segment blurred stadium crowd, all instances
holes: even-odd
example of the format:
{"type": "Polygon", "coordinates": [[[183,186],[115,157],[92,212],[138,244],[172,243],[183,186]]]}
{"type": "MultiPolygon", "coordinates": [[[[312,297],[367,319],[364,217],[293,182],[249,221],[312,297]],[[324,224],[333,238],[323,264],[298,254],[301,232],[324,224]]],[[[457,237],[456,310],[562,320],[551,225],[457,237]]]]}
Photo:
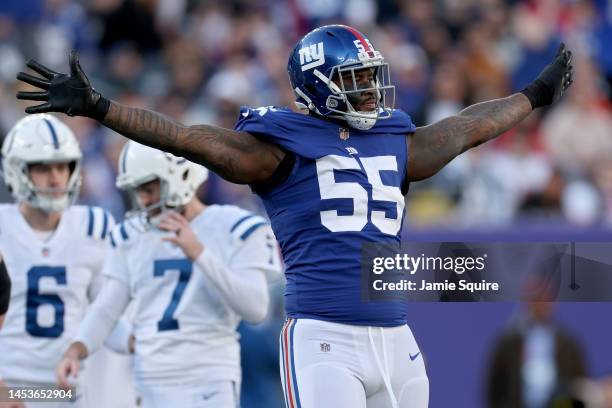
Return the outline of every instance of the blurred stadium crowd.
{"type": "MultiPolygon", "coordinates": [[[[418,127],[455,113],[471,103],[503,96],[521,89],[548,63],[562,40],[574,51],[575,83],[565,100],[549,112],[538,112],[506,136],[460,157],[433,179],[411,186],[406,222],[413,225],[502,225],[527,219],[565,221],[581,225],[612,223],[612,49],[612,2],[607,0],[549,0],[515,1],[489,0],[285,0],[221,0],[3,0],[0,4],[0,130],[3,135],[23,113],[23,106],[13,98],[18,86],[14,77],[30,57],[58,70],[66,70],[68,50],[76,48],[95,88],[121,102],[157,109],[187,124],[210,123],[232,128],[240,105],[291,105],[293,100],[285,69],[288,52],[300,35],[320,24],[338,22],[353,25],[369,35],[390,62],[397,91],[396,106],[408,111],[418,127]]],[[[85,181],[81,201],[104,206],[121,219],[125,202],[114,187],[116,158],[124,139],[80,117],[69,120],[85,151],[85,181]]],[[[260,205],[248,187],[232,185],[213,177],[202,195],[207,203],[231,202],[255,210],[260,205]]]]}
{"type": "MultiPolygon", "coordinates": [[[[14,77],[31,57],[56,70],[66,72],[68,51],[76,48],[81,54],[81,62],[93,85],[103,94],[122,103],[155,109],[187,124],[208,123],[233,128],[240,105],[294,105],[286,71],[287,55],[299,37],[319,24],[347,23],[367,34],[389,62],[396,91],[396,106],[410,113],[418,127],[456,113],[472,103],[508,95],[525,87],[551,59],[562,40],[574,51],[575,82],[564,100],[549,111],[537,112],[511,132],[456,159],[434,178],[411,186],[406,223],[413,226],[497,226],[526,222],[561,222],[583,226],[612,224],[612,0],[286,0],[1,0],[0,5],[0,135],[4,135],[23,114],[24,105],[13,97],[20,87],[14,77]]],[[[118,154],[126,139],[88,119],[62,117],[76,133],[84,153],[84,181],[80,202],[108,208],[117,219],[122,219],[127,201],[114,186],[118,154]]],[[[244,406],[282,406],[278,377],[276,340],[282,321],[281,295],[270,318],[264,325],[243,327],[243,351],[251,357],[244,373],[244,406]],[[250,399],[264,405],[249,404],[250,399]]],[[[261,213],[260,203],[247,186],[232,185],[213,175],[200,195],[206,203],[232,203],[261,213]]],[[[10,196],[2,190],[0,201],[10,201],[10,196]]]]}

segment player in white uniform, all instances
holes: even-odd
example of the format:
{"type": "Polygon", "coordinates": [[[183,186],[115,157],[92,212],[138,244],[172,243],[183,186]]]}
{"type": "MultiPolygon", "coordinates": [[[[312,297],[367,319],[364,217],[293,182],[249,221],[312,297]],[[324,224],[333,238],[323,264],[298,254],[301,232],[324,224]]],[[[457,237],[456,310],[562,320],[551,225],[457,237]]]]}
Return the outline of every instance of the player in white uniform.
{"type": "Polygon", "coordinates": [[[112,247],[104,271],[109,279],[82,323],[78,336],[57,368],[59,385],[67,386],[67,374],[78,374],[79,361],[98,348],[131,300],[134,308],[133,326],[135,362],[134,368],[135,380],[144,407],[234,407],[238,405],[241,376],[239,343],[236,329],[241,318],[253,323],[264,319],[269,305],[268,281],[281,276],[281,268],[275,240],[268,223],[262,218],[234,206],[203,205],[194,194],[207,177],[207,170],[184,159],[130,141],[124,148],[119,160],[118,187],[129,192],[142,216],[129,218],[113,230],[111,236],[112,247]]]}
{"type": "MultiPolygon", "coordinates": [[[[2,148],[4,180],[18,203],[0,205],[0,252],[12,282],[10,304],[0,336],[0,379],[10,387],[53,387],[55,383],[55,367],[76,333],[86,309],[100,287],[106,237],[114,223],[112,216],[101,208],[72,205],[77,198],[81,181],[80,169],[81,151],[71,129],[52,115],[41,114],[24,118],[17,122],[5,139],[2,148]]],[[[74,393],[76,402],[39,403],[47,408],[58,407],[97,406],[94,401],[87,401],[88,394],[81,383],[74,393]]],[[[23,407],[21,402],[6,404],[12,407],[23,407]]],[[[26,403],[29,408],[37,403],[26,403]]]]}

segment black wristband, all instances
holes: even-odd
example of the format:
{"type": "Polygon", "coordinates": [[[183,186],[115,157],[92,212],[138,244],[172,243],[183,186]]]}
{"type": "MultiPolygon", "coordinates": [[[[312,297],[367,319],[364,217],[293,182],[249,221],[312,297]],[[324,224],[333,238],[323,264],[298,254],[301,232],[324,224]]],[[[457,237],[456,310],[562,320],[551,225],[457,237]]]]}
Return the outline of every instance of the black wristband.
{"type": "Polygon", "coordinates": [[[540,80],[537,79],[519,92],[523,94],[529,99],[533,109],[544,106],[550,105],[553,101],[554,91],[547,86],[540,80]]]}
{"type": "Polygon", "coordinates": [[[101,122],[104,118],[108,112],[110,105],[110,101],[101,95],[94,106],[92,110],[88,115],[90,117],[96,120],[101,122]]]}

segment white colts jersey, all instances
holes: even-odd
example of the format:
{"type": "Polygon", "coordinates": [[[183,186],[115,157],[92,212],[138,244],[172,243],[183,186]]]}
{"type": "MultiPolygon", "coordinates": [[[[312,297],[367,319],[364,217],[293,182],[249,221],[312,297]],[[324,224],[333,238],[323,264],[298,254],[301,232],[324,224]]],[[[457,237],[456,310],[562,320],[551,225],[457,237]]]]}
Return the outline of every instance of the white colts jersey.
{"type": "Polygon", "coordinates": [[[105,239],[113,226],[112,216],[100,208],[79,206],[71,206],[63,212],[59,225],[50,238],[45,242],[31,229],[15,204],[1,204],[0,209],[0,253],[3,257],[12,282],[10,305],[0,335],[0,377],[11,382],[46,383],[55,383],[55,367],[78,330],[79,324],[97,288],[105,254],[105,239]]]}
{"type": "MultiPolygon", "coordinates": [[[[238,336],[236,329],[241,318],[226,304],[215,286],[200,269],[199,265],[190,261],[179,247],[161,240],[172,233],[145,228],[137,221],[132,219],[116,227],[111,234],[111,242],[115,249],[104,270],[105,274],[128,285],[134,309],[133,330],[136,339],[134,373],[137,384],[145,386],[185,384],[200,381],[240,381],[240,356],[238,336]]],[[[233,206],[212,205],[208,207],[189,223],[206,250],[214,255],[227,269],[227,273],[242,274],[247,268],[264,272],[268,280],[281,277],[281,270],[276,242],[268,224],[264,219],[233,206]]]]}

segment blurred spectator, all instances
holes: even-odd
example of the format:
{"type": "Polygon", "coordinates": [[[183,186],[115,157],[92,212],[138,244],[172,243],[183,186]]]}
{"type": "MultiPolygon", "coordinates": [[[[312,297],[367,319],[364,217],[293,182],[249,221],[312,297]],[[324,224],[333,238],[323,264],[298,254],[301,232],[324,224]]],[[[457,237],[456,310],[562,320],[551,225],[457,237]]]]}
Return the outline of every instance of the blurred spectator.
{"type": "Polygon", "coordinates": [[[432,93],[428,103],[428,107],[426,117],[426,123],[432,123],[447,117],[457,114],[464,108],[464,104],[467,98],[467,87],[461,70],[457,70],[455,65],[449,61],[437,66],[434,71],[432,81],[432,93]]]}
{"type": "Polygon", "coordinates": [[[603,216],[604,222],[608,225],[612,225],[612,161],[601,158],[599,161],[593,164],[593,168],[595,183],[600,192],[602,198],[603,216]]]}
{"type": "Polygon", "coordinates": [[[612,377],[608,377],[600,380],[582,380],[577,382],[574,387],[574,393],[585,403],[587,408],[612,408],[612,377]]]}
{"type": "MultiPolygon", "coordinates": [[[[345,22],[368,33],[391,65],[392,79],[396,86],[396,105],[408,112],[419,127],[459,112],[464,106],[521,89],[550,60],[562,38],[575,50],[576,81],[563,103],[543,116],[532,115],[527,129],[513,131],[507,142],[488,145],[458,158],[434,178],[410,187],[408,224],[505,225],[528,216],[561,219],[580,226],[612,221],[612,189],[608,180],[612,149],[612,116],[610,82],[612,67],[610,45],[612,10],[611,1],[446,0],[440,1],[355,0],[274,2],[269,0],[241,1],[99,0],[76,2],[65,0],[7,0],[0,3],[0,129],[7,129],[23,115],[24,104],[13,99],[18,87],[13,77],[28,58],[36,58],[60,70],[65,68],[67,50],[77,47],[96,87],[115,100],[138,97],[140,106],[156,108],[187,124],[208,123],[232,127],[240,105],[292,105],[293,98],[286,72],[286,57],[297,38],[319,24],[345,22]]],[[[124,198],[113,192],[114,163],[108,162],[121,140],[91,123],[74,127],[87,150],[83,202],[102,204],[120,214],[124,198]]],[[[260,203],[246,186],[234,186],[212,177],[203,197],[207,202],[239,202],[247,208],[259,209],[260,203]]]]}
{"type": "Polygon", "coordinates": [[[582,173],[587,172],[592,164],[602,158],[612,158],[612,113],[600,86],[602,79],[597,69],[590,60],[576,57],[576,69],[574,86],[563,103],[558,108],[547,115],[542,125],[543,140],[555,163],[570,173],[582,173]]]}
{"type": "Polygon", "coordinates": [[[487,393],[487,405],[492,408],[513,407],[542,408],[566,406],[570,407],[583,405],[573,405],[572,387],[575,381],[587,375],[582,348],[573,335],[557,325],[553,319],[554,303],[550,302],[552,298],[546,296],[547,290],[551,285],[546,286],[544,281],[534,280],[528,290],[528,300],[524,311],[505,333],[499,338],[494,346],[490,359],[489,370],[486,376],[488,380],[487,393]]]}
{"type": "Polygon", "coordinates": [[[509,90],[507,82],[507,74],[504,67],[500,63],[495,52],[493,40],[495,39],[492,27],[484,22],[478,22],[472,24],[464,31],[463,42],[465,48],[464,57],[464,64],[463,71],[465,72],[472,100],[478,102],[502,97],[507,95],[509,90]]]}

